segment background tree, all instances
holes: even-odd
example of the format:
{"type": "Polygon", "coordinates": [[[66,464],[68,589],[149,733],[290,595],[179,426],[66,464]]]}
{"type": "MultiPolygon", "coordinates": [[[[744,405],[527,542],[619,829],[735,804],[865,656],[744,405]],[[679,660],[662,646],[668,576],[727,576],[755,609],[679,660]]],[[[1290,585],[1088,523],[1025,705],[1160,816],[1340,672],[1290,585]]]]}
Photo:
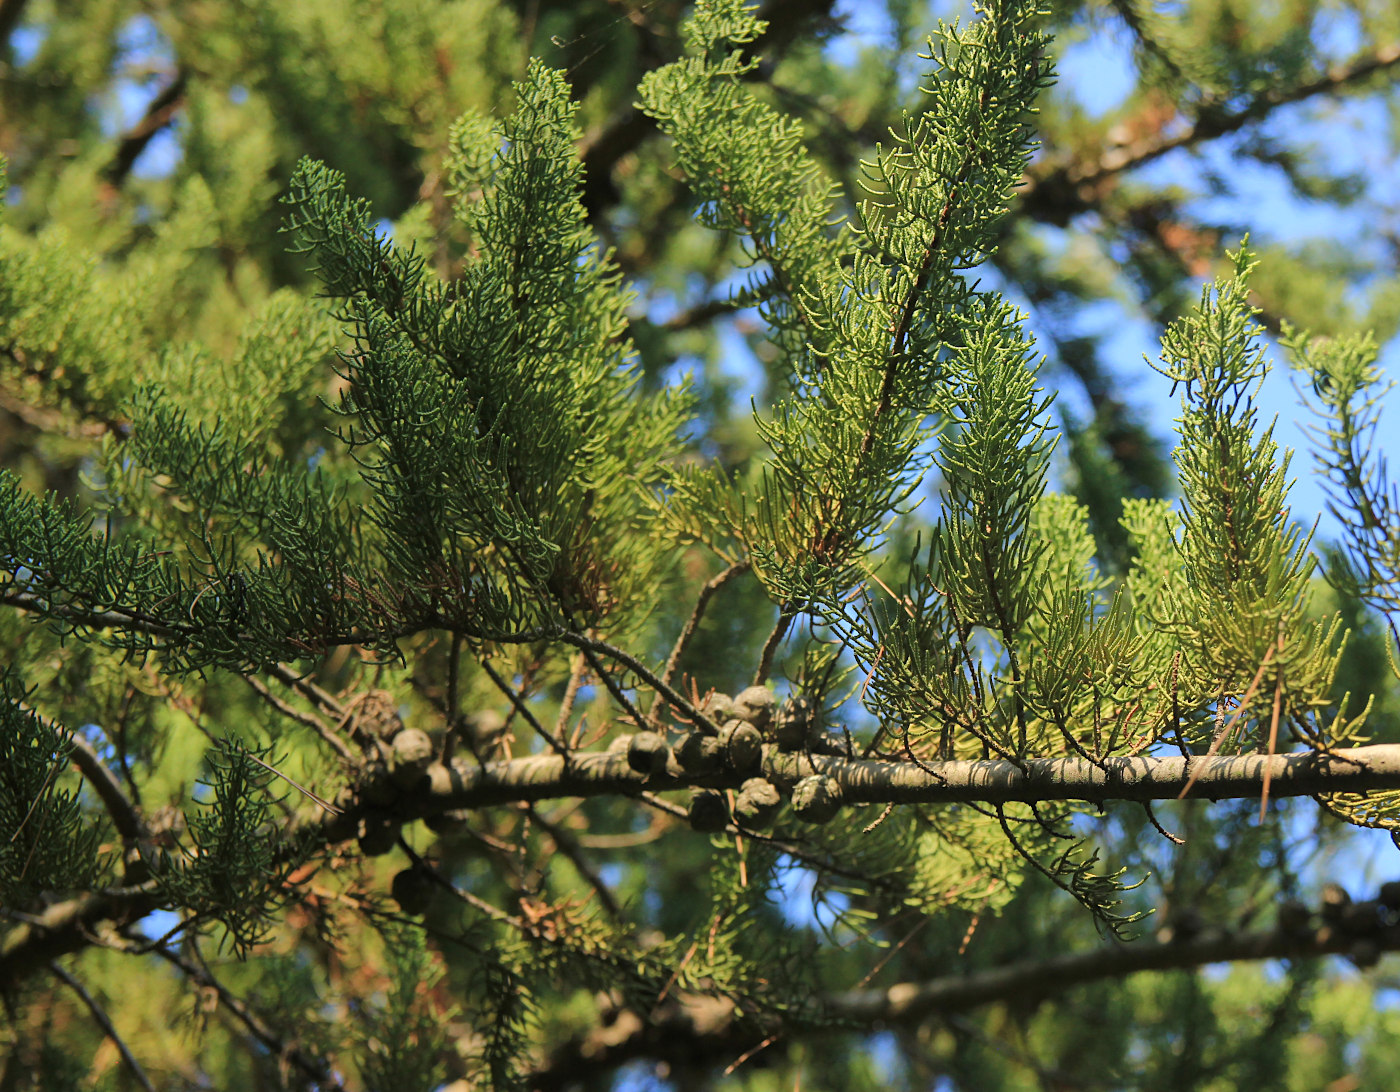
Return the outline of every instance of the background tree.
{"type": "Polygon", "coordinates": [[[1380,622],[1394,610],[1394,501],[1361,450],[1379,377],[1363,325],[1391,335],[1394,291],[1384,247],[1242,253],[1193,311],[1190,298],[1248,222],[1203,219],[1184,179],[1226,192],[1266,163],[1299,192],[1381,222],[1383,187],[1319,167],[1297,140],[1300,114],[1385,89],[1400,34],[1389,11],[1194,7],[1169,20],[1132,5],[1037,12],[1009,3],[939,37],[923,92],[907,78],[928,11],[890,4],[888,47],[843,56],[829,4],[771,3],[766,28],[724,4],[680,30],[680,6],[447,4],[45,6],[5,2],[1,140],[12,176],[0,249],[5,477],[0,497],[5,646],[1,977],[11,1006],[4,1085],[431,1087],[445,1081],[610,1086],[635,1061],[682,1088],[729,1070],[731,1082],[995,1087],[1323,1085],[1388,1072],[1392,1022],[1366,981],[1310,957],[1339,952],[1365,967],[1397,943],[1392,891],[1323,889],[1350,822],[1390,826],[1392,753],[1185,763],[1186,752],[1335,748],[1391,731],[1380,622]],[[1253,401],[1264,360],[1254,307],[1310,376],[1351,562],[1323,586],[1287,510],[1286,470],[1253,401]],[[1115,385],[1084,304],[1112,294],[1168,329],[1160,365],[1183,394],[1178,509],[1162,447],[1115,385]],[[1047,85],[1051,53],[1090,31],[1132,36],[1137,80],[1114,111],[1095,118],[1047,85]],[[744,339],[762,371],[751,419],[733,370],[744,339]],[[1147,169],[1176,148],[1200,154],[1168,180],[1147,169]],[[1044,391],[1073,379],[1087,397],[1066,413],[1044,391]],[[1287,960],[1206,979],[1204,962],[1287,960]],[[1192,793],[1242,802],[1164,806],[1195,777],[1192,793]],[[1038,346],[997,288],[1035,310],[1038,346]],[[1225,143],[1237,161],[1214,174],[1210,149],[1225,143]]]}

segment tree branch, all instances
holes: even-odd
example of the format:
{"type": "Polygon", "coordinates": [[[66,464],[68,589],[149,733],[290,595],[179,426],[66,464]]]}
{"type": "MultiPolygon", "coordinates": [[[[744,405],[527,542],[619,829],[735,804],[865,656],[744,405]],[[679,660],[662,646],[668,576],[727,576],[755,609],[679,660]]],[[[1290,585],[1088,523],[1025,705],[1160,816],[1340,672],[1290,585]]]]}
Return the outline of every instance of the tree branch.
{"type": "MultiPolygon", "coordinates": [[[[698,594],[692,613],[683,627],[669,655],[660,677],[661,682],[670,684],[681,658],[694,635],[713,595],[732,579],[748,571],[752,564],[747,558],[733,563],[706,582],[698,594]]],[[[653,722],[662,703],[661,697],[658,693],[651,712],[653,722]]]]}
{"type": "Polygon", "coordinates": [[[92,786],[102,802],[119,834],[127,846],[150,837],[150,832],[135,806],[127,796],[116,776],[101,760],[91,745],[76,732],[63,728],[65,739],[72,749],[68,757],[92,786]]]}
{"type": "Polygon", "coordinates": [[[120,188],[137,160],[153,138],[172,121],[184,102],[188,76],[184,69],[179,69],[170,84],[160,91],[148,105],[141,119],[120,138],[115,154],[104,172],[104,180],[114,188],[120,188]]]}
{"type": "Polygon", "coordinates": [[[327,1062],[280,1038],[274,1031],[247,1003],[227,989],[212,973],[163,946],[153,948],[154,953],[174,965],[190,978],[217,993],[221,1004],[246,1027],[253,1039],[279,1059],[288,1063],[317,1083],[316,1087],[328,1090],[342,1089],[343,1085],[327,1062]]]}
{"type": "MultiPolygon", "coordinates": [[[[1400,925],[1393,910],[1383,913],[1379,904],[1356,904],[1373,915],[1348,929],[1331,924],[1241,934],[1215,929],[1191,941],[1118,944],[1079,953],[1029,961],[971,974],[952,974],[920,982],[903,982],[885,988],[838,992],[813,1000],[837,1022],[854,1027],[916,1025],[931,1018],[950,1018],[981,1006],[1012,1000],[1022,1003],[1051,998],[1082,984],[1152,971],[1190,970],[1214,963],[1311,959],[1349,953],[1361,963],[1400,949],[1400,925]]],[[[646,1018],[628,1009],[555,1051],[544,1068],[531,1075],[530,1088],[557,1089],[584,1074],[603,1074],[637,1058],[651,1058],[686,1065],[712,1065],[780,1039],[831,1033],[829,1024],[780,1025],[775,1017],[757,1023],[714,999],[681,997],[676,1004],[646,1018]]]]}
{"type": "Polygon", "coordinates": [[[1400,65],[1400,43],[1391,43],[1331,68],[1318,78],[1288,87],[1269,89],[1235,110],[1204,110],[1171,136],[1158,125],[1148,137],[1102,151],[1096,158],[1051,159],[1031,168],[1018,191],[1024,209],[1038,218],[1059,221],[1079,211],[1085,211],[1095,203],[1095,188],[1106,179],[1145,164],[1181,147],[1189,147],[1241,129],[1249,123],[1263,119],[1278,108],[1324,94],[1333,94],[1400,65]]]}
{"type": "Polygon", "coordinates": [[[0,603],[60,621],[94,630],[117,629],[141,633],[156,637],[173,638],[185,635],[190,627],[176,629],[132,610],[99,611],[64,604],[54,607],[44,595],[11,589],[0,591],[0,603]]]}
{"type": "Polygon", "coordinates": [[[1245,934],[1211,929],[1200,938],[1183,942],[1118,944],[1102,949],[1020,964],[966,976],[950,976],[919,983],[908,982],[877,990],[856,991],[829,999],[830,1012],[851,1020],[911,1023],[939,1013],[957,1012],[1013,998],[1024,1000],[1052,996],[1079,984],[1106,979],[1119,979],[1143,972],[1194,968],[1214,963],[1311,958],[1352,952],[1363,939],[1380,951],[1400,951],[1400,924],[1379,925],[1373,930],[1349,931],[1328,926],[1302,932],[1280,929],[1245,934]]]}
{"type": "MultiPolygon", "coordinates": [[[[8,388],[0,386],[0,409],[10,414],[30,428],[40,432],[64,436],[74,439],[99,440],[110,430],[122,435],[116,422],[107,420],[72,421],[57,409],[30,404],[8,388]]],[[[14,358],[14,352],[6,352],[7,356],[14,358]]]]}
{"type": "MultiPolygon", "coordinates": [[[[1095,762],[1080,757],[912,763],[781,752],[766,744],[761,773],[783,786],[818,773],[837,780],[848,803],[999,804],[1065,800],[1089,802],[1174,800],[1193,776],[1196,796],[1212,800],[1259,798],[1267,770],[1273,797],[1285,797],[1400,789],[1400,744],[1366,746],[1327,753],[1306,751],[1273,755],[1114,757],[1095,762]]],[[[729,772],[690,774],[672,759],[663,772],[644,774],[632,769],[624,751],[545,754],[480,765],[435,765],[421,785],[395,805],[395,813],[408,820],[447,811],[568,797],[631,795],[696,787],[737,788],[746,776],[729,772]]],[[[354,809],[318,820],[332,842],[351,837],[359,813],[354,809]]]]}
{"type": "Polygon", "coordinates": [[[89,946],[100,923],[108,922],[119,926],[137,920],[161,906],[161,900],[154,882],[149,881],[136,886],[88,893],[51,905],[38,915],[19,915],[11,911],[8,916],[21,922],[0,938],[0,982],[16,982],[43,967],[53,959],[89,946]]]}
{"type": "Polygon", "coordinates": [[[124,1063],[138,1084],[148,1092],[154,1092],[154,1087],[138,1062],[116,1030],[104,1008],[83,986],[80,982],[56,963],[49,963],[49,970],[76,993],[105,1034],[115,1045],[124,1063]]]}
{"type": "Polygon", "coordinates": [[[297,709],[281,699],[259,680],[250,676],[245,676],[244,681],[266,702],[283,715],[310,728],[347,763],[354,768],[360,765],[360,760],[349,746],[335,731],[313,714],[297,709]]]}
{"type": "MultiPolygon", "coordinates": [[[[652,688],[669,704],[691,718],[698,724],[709,723],[709,718],[687,699],[628,652],[601,640],[567,630],[560,630],[552,635],[557,639],[587,652],[604,655],[631,671],[652,688]]],[[[644,723],[638,720],[639,727],[644,723]]]]}
{"type": "MultiPolygon", "coordinates": [[[[1093,803],[1174,799],[1196,772],[1196,795],[1212,800],[1260,798],[1267,769],[1274,798],[1400,789],[1400,745],[1374,745],[1325,753],[1308,751],[1274,755],[1108,758],[1098,764],[1078,757],[1030,759],[1017,763],[1001,760],[906,763],[781,752],[767,744],[763,760],[763,775],[786,786],[820,773],[838,780],[849,803],[997,804],[1073,799],[1093,803]]],[[[625,752],[586,752],[567,755],[545,754],[476,766],[460,761],[432,767],[411,792],[401,793],[386,809],[399,819],[410,820],[452,811],[567,797],[631,796],[694,787],[738,788],[745,776],[728,772],[689,775],[672,759],[665,771],[648,775],[632,770],[625,752]]],[[[131,922],[157,908],[160,902],[153,883],[79,896],[48,908],[42,915],[24,919],[0,940],[0,981],[19,979],[60,955],[83,948],[101,921],[131,922]]],[[[289,828],[289,839],[298,836],[303,824],[315,826],[318,837],[331,845],[355,837],[366,808],[362,804],[337,814],[319,813],[289,828]]]]}
{"type": "Polygon", "coordinates": [[[707,323],[720,316],[734,313],[750,305],[745,301],[731,297],[704,299],[681,311],[656,325],[660,329],[669,333],[689,330],[707,323]]]}

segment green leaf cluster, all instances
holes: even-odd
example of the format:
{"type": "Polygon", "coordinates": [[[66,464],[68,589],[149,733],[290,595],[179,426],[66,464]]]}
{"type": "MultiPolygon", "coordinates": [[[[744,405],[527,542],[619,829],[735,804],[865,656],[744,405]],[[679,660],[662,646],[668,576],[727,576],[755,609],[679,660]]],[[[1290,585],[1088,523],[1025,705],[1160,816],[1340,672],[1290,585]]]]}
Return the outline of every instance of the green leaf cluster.
{"type": "Polygon", "coordinates": [[[207,799],[196,791],[197,810],[189,817],[187,831],[174,850],[163,852],[150,864],[158,888],[167,905],[187,909],[193,917],[181,921],[184,928],[195,926],[201,918],[224,926],[221,938],[240,957],[272,935],[277,911],[288,897],[282,881],[304,858],[305,848],[286,841],[275,822],[281,798],[271,789],[277,773],[269,750],[255,751],[228,739],[207,754],[208,775],[200,784],[207,799]]]}
{"type": "Polygon", "coordinates": [[[45,898],[90,888],[100,877],[99,847],[104,831],[89,821],[67,770],[71,744],[53,724],[22,705],[25,696],[16,676],[8,669],[0,674],[0,905],[17,910],[39,906],[45,898]]]}

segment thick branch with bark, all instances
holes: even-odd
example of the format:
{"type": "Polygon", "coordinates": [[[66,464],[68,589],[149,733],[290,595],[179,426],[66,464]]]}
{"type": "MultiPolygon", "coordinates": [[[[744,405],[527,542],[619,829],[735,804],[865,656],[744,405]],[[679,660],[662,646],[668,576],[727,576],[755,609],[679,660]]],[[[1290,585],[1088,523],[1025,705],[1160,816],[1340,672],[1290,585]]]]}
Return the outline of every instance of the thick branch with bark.
{"type": "MultiPolygon", "coordinates": [[[[782,752],[770,744],[764,748],[762,775],[781,786],[790,786],[805,777],[822,774],[840,783],[846,803],[986,804],[1067,800],[1097,802],[1175,800],[1193,778],[1192,796],[1213,800],[1259,798],[1267,776],[1272,797],[1351,793],[1400,788],[1400,745],[1374,745],[1324,753],[1309,751],[1272,755],[1108,758],[1097,764],[1081,757],[913,763],[782,752]]],[[[480,765],[459,761],[429,768],[422,782],[392,805],[393,813],[407,820],[445,812],[568,797],[630,795],[696,787],[738,788],[748,773],[688,773],[672,759],[663,771],[646,775],[632,768],[624,751],[540,755],[480,765]]],[[[352,809],[321,819],[324,836],[331,842],[351,837],[362,812],[352,809]]]]}
{"type": "Polygon", "coordinates": [[[832,998],[828,1007],[833,1013],[854,1021],[913,1023],[939,1014],[955,1012],[1010,999],[1026,1000],[1052,997],[1081,984],[1108,979],[1119,979],[1143,972],[1191,969],[1216,963],[1309,958],[1352,953],[1367,961],[1379,953],[1400,950],[1400,924],[1378,925],[1375,929],[1353,931],[1327,926],[1299,933],[1281,928],[1265,932],[1242,933],[1214,930],[1186,942],[1116,944],[1107,948],[1024,963],[965,976],[901,983],[884,989],[855,991],[832,998]]]}
{"type": "MultiPolygon", "coordinates": [[[[763,775],[788,787],[804,777],[819,773],[839,781],[848,803],[979,803],[991,805],[1052,800],[1078,800],[1095,803],[1176,799],[1194,774],[1193,796],[1217,800],[1261,797],[1266,771],[1274,798],[1400,788],[1400,745],[1376,745],[1326,753],[1304,752],[1275,755],[1113,758],[1098,765],[1081,758],[1031,759],[1019,764],[1008,761],[959,761],[916,764],[781,752],[769,744],[763,758],[763,775]]],[[[568,797],[631,796],[702,786],[737,788],[747,775],[724,773],[690,775],[672,761],[664,771],[648,775],[632,769],[624,752],[545,754],[476,766],[464,761],[434,765],[410,791],[395,790],[390,781],[361,788],[362,796],[394,796],[393,803],[372,808],[362,804],[310,819],[324,843],[335,844],[357,836],[359,820],[374,810],[406,821],[455,811],[568,797]]],[[[152,883],[133,888],[74,897],[20,923],[0,940],[0,981],[17,980],[61,955],[83,948],[103,922],[130,923],[157,908],[160,901],[152,883]]]]}
{"type": "Polygon", "coordinates": [[[7,915],[21,922],[0,938],[0,983],[15,983],[42,968],[51,960],[87,947],[100,928],[120,926],[136,921],[160,907],[161,901],[154,882],[147,882],[135,887],[85,894],[54,904],[38,915],[7,915]]]}

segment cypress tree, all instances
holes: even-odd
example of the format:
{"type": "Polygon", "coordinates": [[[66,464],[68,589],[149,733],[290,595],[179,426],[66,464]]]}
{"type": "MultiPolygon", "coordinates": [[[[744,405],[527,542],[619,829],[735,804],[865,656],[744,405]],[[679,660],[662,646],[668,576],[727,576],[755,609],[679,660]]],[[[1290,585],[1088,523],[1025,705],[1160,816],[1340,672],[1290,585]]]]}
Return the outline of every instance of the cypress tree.
{"type": "MultiPolygon", "coordinates": [[[[900,88],[891,75],[869,110],[893,127],[868,149],[859,123],[825,148],[808,98],[839,65],[799,39],[830,7],[716,0],[630,9],[632,48],[596,12],[476,3],[363,5],[364,25],[332,21],[320,6],[207,5],[180,29],[96,4],[97,27],[4,3],[7,114],[71,134],[72,156],[2,131],[13,174],[0,227],[0,365],[7,466],[0,474],[0,985],[8,1005],[3,1087],[612,1088],[639,1061],[676,1087],[925,1084],[1006,1089],[1092,1081],[1122,1087],[1318,1087],[1387,1071],[1395,1021],[1326,955],[1366,969],[1400,945],[1396,883],[1346,891],[1307,851],[1352,846],[1357,828],[1400,829],[1400,749],[1389,738],[1400,508],[1373,444],[1384,385],[1376,336],[1390,333],[1386,284],[1347,322],[1294,299],[1308,279],[1286,255],[1242,241],[1212,270],[1163,205],[1130,261],[1180,410],[1169,463],[1107,385],[1096,347],[1036,338],[1025,306],[1089,294],[1028,229],[1093,212],[1143,229],[1151,202],[1115,191],[1119,176],[1180,144],[1211,141],[1294,103],[1384,78],[1400,57],[1381,19],[1350,64],[1320,69],[1307,32],[1114,6],[1139,51],[1140,102],[1183,112],[1075,155],[1050,96],[1058,31],[1074,21],[1031,0],[991,0],[930,36],[916,106],[884,117],[900,88]],[[1342,540],[1325,550],[1289,506],[1294,463],[1260,410],[1260,383],[1286,359],[1319,423],[1315,465],[1330,487],[1342,540]],[[167,26],[174,70],[114,151],[80,104],[150,27],[167,26]],[[747,417],[703,359],[749,332],[765,382],[747,417]],[[140,156],[182,110],[181,167],[143,179],[140,156]],[[1089,397],[1090,423],[1054,404],[1070,376],[1089,397]],[[668,318],[655,302],[689,284],[700,297],[668,318]],[[569,64],[523,59],[548,31],[569,64]],[[21,60],[15,36],[38,24],[47,35],[21,60]],[[778,82],[763,57],[785,56],[794,84],[778,82]],[[698,375],[669,367],[689,347],[698,375]]],[[[1338,199],[1345,185],[1280,154],[1295,181],[1338,199]]],[[[918,17],[890,5],[899,48],[918,17]]]]}

